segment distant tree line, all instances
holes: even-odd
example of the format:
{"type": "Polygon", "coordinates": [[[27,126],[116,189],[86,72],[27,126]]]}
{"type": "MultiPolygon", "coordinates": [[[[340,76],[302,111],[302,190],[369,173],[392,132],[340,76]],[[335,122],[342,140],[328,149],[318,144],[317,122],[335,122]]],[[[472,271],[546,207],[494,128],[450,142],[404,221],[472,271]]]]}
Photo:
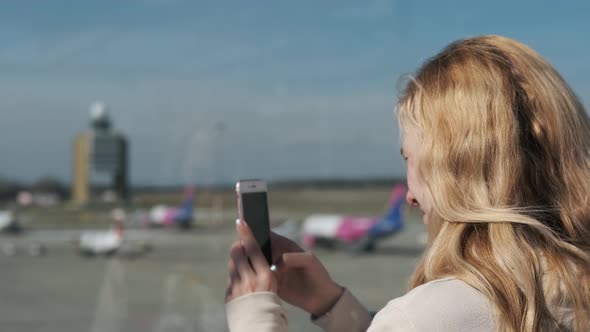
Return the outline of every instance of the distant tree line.
{"type": "Polygon", "coordinates": [[[29,191],[35,193],[52,193],[57,195],[61,198],[65,198],[69,192],[67,186],[57,178],[52,176],[42,176],[31,184],[27,184],[1,176],[0,177],[0,201],[14,201],[18,193],[22,191],[29,191]]]}
{"type": "MultiPolygon", "coordinates": [[[[386,177],[372,177],[368,178],[317,178],[297,179],[269,180],[268,183],[272,188],[301,189],[299,188],[330,189],[346,188],[355,187],[390,187],[399,183],[405,183],[406,178],[386,177]]],[[[153,192],[163,192],[180,191],[187,185],[177,184],[170,185],[135,185],[132,190],[146,193],[153,192]]],[[[235,183],[225,183],[214,185],[202,185],[196,184],[196,187],[200,190],[212,191],[223,190],[233,190],[235,183]]]]}
{"type": "MultiPolygon", "coordinates": [[[[384,177],[382,178],[328,178],[304,179],[270,180],[269,185],[275,188],[291,188],[295,189],[304,187],[307,188],[339,188],[356,187],[391,186],[405,181],[405,179],[397,178],[384,177]]],[[[14,201],[18,193],[25,190],[34,193],[52,193],[56,194],[63,199],[69,195],[69,187],[57,178],[53,176],[46,175],[39,178],[32,183],[28,184],[0,176],[0,201],[14,201]]],[[[179,185],[173,185],[169,186],[134,186],[134,191],[147,192],[160,192],[181,190],[185,186],[179,185]]],[[[202,190],[226,190],[233,189],[233,184],[226,184],[219,186],[202,186],[196,185],[202,190]]],[[[110,187],[103,185],[93,185],[93,191],[104,191],[110,187]]]]}
{"type": "Polygon", "coordinates": [[[332,189],[337,188],[364,187],[390,187],[396,184],[405,182],[405,178],[381,177],[374,177],[370,178],[327,178],[305,179],[295,179],[270,181],[271,185],[276,188],[301,188],[301,187],[322,189],[323,188],[328,188],[332,189]]]}

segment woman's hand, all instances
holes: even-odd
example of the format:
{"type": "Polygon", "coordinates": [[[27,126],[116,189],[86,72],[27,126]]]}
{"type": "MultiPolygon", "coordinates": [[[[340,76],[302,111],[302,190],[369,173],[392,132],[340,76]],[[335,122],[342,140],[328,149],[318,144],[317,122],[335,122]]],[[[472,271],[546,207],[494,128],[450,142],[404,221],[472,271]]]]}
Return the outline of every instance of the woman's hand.
{"type": "Polygon", "coordinates": [[[243,221],[237,221],[237,225],[239,236],[239,240],[235,241],[232,246],[230,252],[230,259],[228,265],[228,284],[226,292],[225,302],[227,303],[236,298],[250,293],[266,291],[277,292],[277,281],[249,228],[243,221]]]}
{"type": "Polygon", "coordinates": [[[275,262],[273,272],[269,266],[249,228],[245,222],[239,221],[236,226],[240,239],[232,245],[228,267],[229,274],[226,303],[240,296],[259,291],[268,291],[277,292],[280,298],[293,305],[299,307],[315,316],[320,316],[327,312],[335,304],[345,290],[333,281],[329,274],[320,261],[311,252],[304,252],[295,242],[271,232],[272,255],[275,262]],[[251,264],[247,263],[249,258],[251,264]]]}
{"type": "Polygon", "coordinates": [[[305,252],[294,242],[273,232],[271,235],[271,243],[273,250],[273,257],[276,266],[275,273],[278,283],[278,294],[283,300],[308,312],[317,317],[322,315],[329,311],[334,304],[338,301],[344,290],[341,286],[334,282],[325,268],[319,260],[311,252],[305,252]]]}

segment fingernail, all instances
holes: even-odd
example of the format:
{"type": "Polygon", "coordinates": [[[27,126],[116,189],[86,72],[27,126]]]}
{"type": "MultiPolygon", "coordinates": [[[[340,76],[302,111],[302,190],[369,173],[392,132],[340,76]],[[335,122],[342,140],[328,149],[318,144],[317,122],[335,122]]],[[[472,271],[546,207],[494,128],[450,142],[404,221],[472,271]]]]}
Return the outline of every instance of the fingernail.
{"type": "Polygon", "coordinates": [[[270,266],[270,270],[274,272],[277,270],[276,264],[275,266],[274,264],[270,266]]]}
{"type": "Polygon", "coordinates": [[[239,218],[235,220],[236,227],[237,226],[239,226],[241,222],[239,218]]]}
{"type": "Polygon", "coordinates": [[[272,264],[276,266],[284,264],[283,263],[283,255],[281,255],[275,263],[276,264],[272,264]]]}

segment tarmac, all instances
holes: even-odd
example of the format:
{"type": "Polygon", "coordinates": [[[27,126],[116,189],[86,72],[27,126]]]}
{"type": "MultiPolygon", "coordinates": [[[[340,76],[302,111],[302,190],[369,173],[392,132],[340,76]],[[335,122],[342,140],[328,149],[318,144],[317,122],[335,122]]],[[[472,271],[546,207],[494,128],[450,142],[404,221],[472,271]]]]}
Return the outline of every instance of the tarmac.
{"type": "MultiPolygon", "coordinates": [[[[235,236],[233,228],[229,226],[212,230],[196,228],[187,233],[166,230],[130,231],[128,246],[119,254],[110,258],[100,257],[82,258],[71,243],[80,231],[33,231],[20,237],[0,237],[0,244],[11,244],[15,250],[11,256],[0,254],[0,269],[2,277],[0,283],[0,331],[89,332],[150,331],[158,332],[187,331],[227,331],[223,302],[226,284],[226,270],[229,247],[235,236]],[[42,243],[46,251],[40,256],[31,256],[27,250],[32,243],[42,243]]],[[[314,251],[337,282],[346,287],[371,310],[378,310],[390,300],[405,293],[409,276],[424,248],[423,239],[424,225],[410,222],[403,232],[380,243],[375,253],[358,255],[336,250],[318,249],[314,251]]],[[[311,323],[307,313],[286,304],[288,310],[290,331],[321,331],[311,323]]]]}

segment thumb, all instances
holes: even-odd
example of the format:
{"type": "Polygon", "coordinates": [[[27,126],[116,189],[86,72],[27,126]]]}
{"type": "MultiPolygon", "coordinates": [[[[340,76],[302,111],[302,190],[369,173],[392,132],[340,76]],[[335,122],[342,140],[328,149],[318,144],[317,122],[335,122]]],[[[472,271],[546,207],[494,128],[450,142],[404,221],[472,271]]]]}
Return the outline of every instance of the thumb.
{"type": "Polygon", "coordinates": [[[236,219],[236,228],[238,235],[240,238],[244,238],[249,236],[252,234],[249,227],[246,222],[246,221],[238,219],[236,219]]]}
{"type": "Polygon", "coordinates": [[[315,258],[311,253],[307,252],[300,252],[296,253],[286,253],[282,255],[282,267],[287,269],[290,268],[307,268],[312,267],[314,262],[315,258]]]}

